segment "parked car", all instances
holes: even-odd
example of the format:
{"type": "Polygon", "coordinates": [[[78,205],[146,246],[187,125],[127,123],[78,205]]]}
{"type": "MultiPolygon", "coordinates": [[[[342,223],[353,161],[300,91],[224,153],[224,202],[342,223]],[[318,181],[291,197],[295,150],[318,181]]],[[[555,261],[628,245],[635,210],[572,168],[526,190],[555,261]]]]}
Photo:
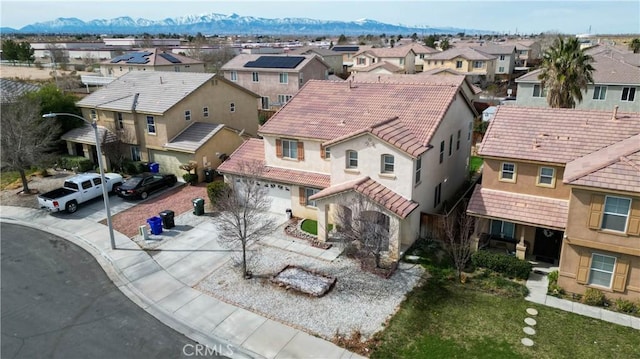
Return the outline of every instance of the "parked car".
{"type": "Polygon", "coordinates": [[[146,199],[150,193],[166,187],[172,187],[177,181],[177,177],[173,174],[145,173],[141,173],[143,174],[135,175],[127,179],[126,179],[124,183],[115,189],[117,195],[123,198],[137,198],[146,199]]]}
{"type": "MultiPolygon", "coordinates": [[[[77,209],[79,204],[103,195],[101,176],[96,173],[84,173],[72,177],[66,180],[61,188],[58,188],[38,196],[38,201],[39,207],[47,210],[56,212],[65,210],[69,213],[74,213],[77,209]]],[[[105,173],[106,184],[108,192],[112,192],[116,188],[122,184],[123,180],[122,176],[116,173],[105,173]]]]}

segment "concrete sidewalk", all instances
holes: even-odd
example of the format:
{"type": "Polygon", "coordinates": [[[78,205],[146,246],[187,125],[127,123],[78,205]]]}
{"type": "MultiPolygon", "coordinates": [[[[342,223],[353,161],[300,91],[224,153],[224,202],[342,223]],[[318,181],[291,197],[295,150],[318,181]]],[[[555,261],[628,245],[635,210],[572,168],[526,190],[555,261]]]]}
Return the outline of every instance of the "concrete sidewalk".
{"type": "Polygon", "coordinates": [[[526,285],[529,290],[529,294],[525,299],[529,301],[551,307],[589,317],[629,327],[640,330],[640,318],[613,311],[607,310],[603,308],[591,306],[576,302],[547,295],[548,281],[547,275],[551,270],[548,268],[538,268],[534,267],[534,272],[531,273],[526,285]]]}
{"type": "MultiPolygon", "coordinates": [[[[110,248],[108,228],[89,219],[74,218],[62,219],[39,210],[19,207],[0,206],[0,221],[18,224],[43,230],[66,239],[78,245],[92,254],[117,287],[134,302],[168,326],[201,344],[214,348],[226,348],[230,344],[233,354],[223,349],[222,354],[235,358],[361,358],[356,354],[352,353],[329,342],[241,308],[223,302],[192,288],[196,284],[228,260],[228,253],[218,245],[211,233],[215,231],[215,225],[209,221],[203,223],[182,234],[179,241],[170,241],[155,251],[144,251],[135,243],[121,233],[115,232],[116,250],[110,248]]],[[[298,249],[293,242],[271,238],[269,245],[285,246],[294,251],[298,249]]],[[[314,252],[308,254],[330,260],[337,255],[333,252],[314,252]]]]}

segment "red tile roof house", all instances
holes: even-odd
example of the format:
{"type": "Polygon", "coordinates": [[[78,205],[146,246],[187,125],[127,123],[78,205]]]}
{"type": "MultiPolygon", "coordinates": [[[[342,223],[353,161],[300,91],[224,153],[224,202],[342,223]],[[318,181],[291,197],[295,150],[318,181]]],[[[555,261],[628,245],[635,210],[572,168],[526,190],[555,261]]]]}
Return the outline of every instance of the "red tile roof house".
{"type": "Polygon", "coordinates": [[[361,51],[354,55],[354,63],[350,70],[352,72],[359,72],[357,71],[367,72],[371,71],[374,66],[376,67],[382,64],[392,65],[388,71],[391,73],[395,72],[398,73],[412,74],[416,72],[415,63],[416,54],[411,46],[400,46],[402,47],[388,48],[372,48],[361,51]]]}
{"type": "Polygon", "coordinates": [[[388,257],[395,261],[419,236],[421,212],[436,212],[443,202],[456,193],[467,177],[470,151],[472,122],[476,113],[459,85],[447,84],[310,81],[258,131],[263,139],[250,139],[239,148],[217,169],[229,180],[240,174],[239,167],[244,161],[259,160],[264,165],[263,180],[272,200],[271,210],[284,214],[289,208],[296,217],[318,220],[318,240],[327,241],[326,225],[333,222],[332,214],[338,206],[346,203],[359,194],[366,197],[388,220],[392,235],[389,241],[388,257]]]}
{"type": "Polygon", "coordinates": [[[601,289],[613,296],[640,298],[640,157],[640,113],[500,106],[487,131],[478,152],[485,160],[482,185],[475,188],[466,213],[480,218],[474,235],[481,244],[486,240],[492,244],[503,243],[519,257],[559,264],[560,277],[559,284],[568,291],[581,294],[588,285],[601,289]]]}

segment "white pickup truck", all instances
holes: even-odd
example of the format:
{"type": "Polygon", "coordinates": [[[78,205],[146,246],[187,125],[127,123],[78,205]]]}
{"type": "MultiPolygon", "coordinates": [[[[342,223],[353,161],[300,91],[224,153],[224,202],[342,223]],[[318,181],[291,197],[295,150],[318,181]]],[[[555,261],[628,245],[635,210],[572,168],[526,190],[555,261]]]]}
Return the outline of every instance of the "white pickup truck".
{"type": "MultiPolygon", "coordinates": [[[[64,182],[63,187],[56,189],[38,196],[38,201],[39,207],[47,210],[56,212],[65,210],[69,213],[74,213],[77,209],[79,204],[103,195],[100,173],[86,173],[79,174],[68,179],[64,182]]],[[[117,187],[123,183],[123,177],[116,173],[105,173],[106,184],[108,192],[112,192],[117,187]]]]}

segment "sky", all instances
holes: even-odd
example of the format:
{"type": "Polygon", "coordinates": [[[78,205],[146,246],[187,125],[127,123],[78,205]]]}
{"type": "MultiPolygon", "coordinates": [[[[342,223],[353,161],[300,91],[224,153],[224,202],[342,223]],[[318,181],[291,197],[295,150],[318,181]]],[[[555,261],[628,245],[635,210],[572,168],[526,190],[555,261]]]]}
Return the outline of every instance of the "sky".
{"type": "Polygon", "coordinates": [[[96,19],[109,19],[122,16],[155,20],[191,15],[214,13],[229,15],[233,13],[243,16],[270,18],[299,17],[326,20],[352,21],[365,18],[391,24],[399,24],[407,26],[451,27],[495,31],[513,34],[535,34],[543,32],[557,32],[569,34],[636,34],[640,33],[640,0],[608,1],[534,1],[507,0],[489,1],[485,0],[447,1],[421,0],[412,1],[398,0],[363,0],[347,1],[325,0],[321,1],[307,0],[220,1],[104,0],[99,1],[83,0],[26,0],[12,1],[0,0],[0,26],[5,27],[20,28],[32,23],[53,20],[59,17],[75,17],[85,21],[96,19]]]}

